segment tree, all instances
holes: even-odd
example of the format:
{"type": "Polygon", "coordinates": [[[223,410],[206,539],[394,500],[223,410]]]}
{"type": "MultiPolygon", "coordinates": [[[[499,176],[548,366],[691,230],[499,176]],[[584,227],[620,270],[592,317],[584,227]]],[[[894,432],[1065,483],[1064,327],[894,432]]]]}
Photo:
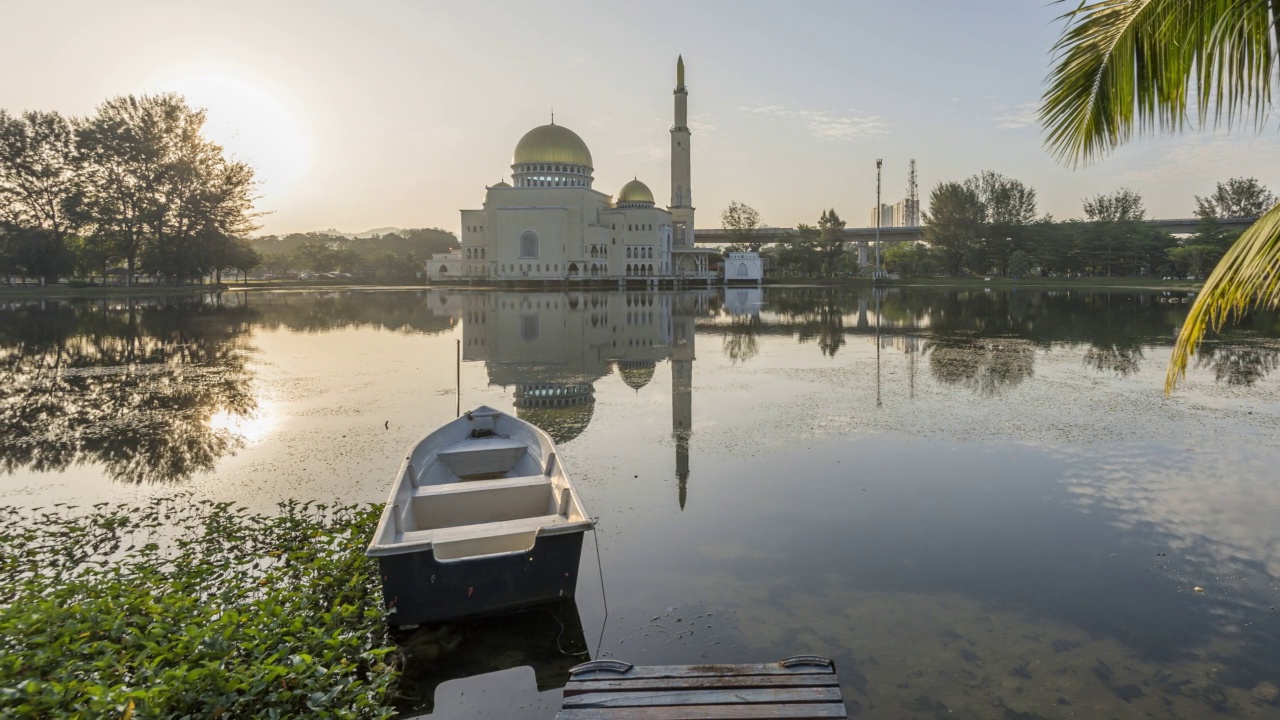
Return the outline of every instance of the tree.
{"type": "MultiPolygon", "coordinates": [[[[1256,128],[1261,131],[1270,117],[1275,68],[1280,57],[1280,6],[1272,0],[1199,1],[1193,0],[1099,0],[1081,4],[1062,16],[1068,23],[1053,50],[1055,57],[1039,116],[1047,131],[1046,145],[1061,159],[1076,165],[1093,161],[1140,133],[1182,130],[1189,106],[1194,105],[1202,126],[1217,122],[1235,128],[1251,114],[1256,128]]],[[[1251,308],[1280,306],[1280,205],[1273,205],[1232,245],[1205,283],[1182,326],[1167,370],[1165,388],[1170,393],[1185,373],[1188,362],[1209,327],[1219,331],[1229,317],[1238,317],[1251,308]]]]}
{"type": "Polygon", "coordinates": [[[756,210],[748,205],[732,200],[729,205],[722,213],[721,218],[722,226],[728,239],[734,244],[740,245],[750,252],[759,252],[762,243],[752,239],[752,234],[761,224],[760,215],[756,210]]]}
{"type": "Polygon", "coordinates": [[[1197,215],[1201,217],[1208,216],[1216,218],[1257,218],[1277,203],[1277,197],[1255,178],[1233,178],[1223,183],[1217,183],[1215,192],[1207,197],[1196,196],[1197,215]]]}
{"type": "Polygon", "coordinates": [[[1122,188],[1110,194],[1100,194],[1084,200],[1083,207],[1087,219],[1093,223],[1081,248],[1084,262],[1096,273],[1105,267],[1105,275],[1111,276],[1116,265],[1126,256],[1132,255],[1138,248],[1138,240],[1143,236],[1141,222],[1145,217],[1145,208],[1141,196],[1136,192],[1127,188],[1122,188]]]}
{"type": "Polygon", "coordinates": [[[151,96],[124,96],[107,101],[79,129],[78,144],[86,169],[86,185],[80,214],[99,241],[114,245],[127,264],[127,282],[131,283],[141,258],[149,271],[177,278],[211,270],[201,245],[253,231],[254,174],[247,164],[227,160],[221,147],[202,136],[206,112],[190,107],[181,96],[170,93],[151,96]]]}
{"type": "Polygon", "coordinates": [[[60,274],[71,269],[73,259],[66,246],[76,227],[72,211],[79,193],[79,164],[75,149],[75,135],[71,122],[56,112],[30,111],[16,117],[0,109],[0,223],[3,227],[12,268],[27,275],[53,280],[60,274]]]}
{"type": "Polygon", "coordinates": [[[945,269],[950,275],[957,275],[982,236],[986,212],[977,193],[972,188],[960,183],[938,183],[931,193],[929,211],[926,215],[925,239],[939,254],[945,269]]]}
{"type": "Polygon", "coordinates": [[[819,234],[818,247],[824,271],[828,273],[833,273],[840,269],[842,256],[844,251],[844,242],[842,232],[847,224],[838,215],[834,209],[828,209],[821,214],[817,225],[819,234]]]}
{"type": "Polygon", "coordinates": [[[967,179],[963,184],[977,195],[984,211],[984,221],[985,227],[981,244],[971,250],[972,269],[984,271],[993,263],[1001,275],[1008,275],[1010,258],[1013,252],[1024,249],[1029,237],[1024,226],[1034,221],[1037,211],[1036,195],[1034,190],[1019,181],[988,170],[967,179]]]}

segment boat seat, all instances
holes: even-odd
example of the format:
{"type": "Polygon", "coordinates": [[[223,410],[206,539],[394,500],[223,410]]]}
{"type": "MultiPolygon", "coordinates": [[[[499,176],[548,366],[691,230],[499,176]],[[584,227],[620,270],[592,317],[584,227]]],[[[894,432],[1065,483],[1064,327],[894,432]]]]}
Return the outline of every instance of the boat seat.
{"type": "Polygon", "coordinates": [[[516,477],[476,480],[419,486],[413,489],[412,498],[426,498],[447,496],[462,493],[466,493],[514,488],[528,488],[551,484],[550,478],[544,475],[533,475],[516,477]]]}
{"type": "Polygon", "coordinates": [[[559,514],[532,517],[496,522],[426,530],[403,532],[403,542],[430,541],[434,544],[441,544],[490,537],[502,537],[534,533],[544,527],[567,524],[567,519],[559,514]]]}
{"type": "Polygon", "coordinates": [[[506,473],[529,451],[529,445],[508,438],[496,437],[486,438],[470,438],[459,441],[439,451],[437,455],[439,461],[445,464],[453,474],[461,478],[506,473]]]}

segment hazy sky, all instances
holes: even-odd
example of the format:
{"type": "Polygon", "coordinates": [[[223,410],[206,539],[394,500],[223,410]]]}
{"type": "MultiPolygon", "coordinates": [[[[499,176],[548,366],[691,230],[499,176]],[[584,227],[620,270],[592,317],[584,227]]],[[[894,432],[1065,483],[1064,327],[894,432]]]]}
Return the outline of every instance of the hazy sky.
{"type": "Polygon", "coordinates": [[[693,139],[693,190],[699,227],[719,227],[719,212],[733,199],[755,206],[771,226],[815,221],[822,208],[833,207],[853,225],[865,225],[875,198],[874,158],[884,157],[884,202],[905,196],[908,159],[917,158],[923,204],[933,185],[990,169],[1021,179],[1038,190],[1041,211],[1063,218],[1081,215],[1081,198],[1127,185],[1142,193],[1152,216],[1190,217],[1194,197],[1230,176],[1254,176],[1280,191],[1280,138],[1275,131],[1189,134],[1135,143],[1085,171],[1062,167],[1045,154],[1034,115],[1063,6],[1034,0],[883,0],[879,2],[508,2],[219,0],[215,2],[0,0],[7,33],[0,49],[0,108],[47,109],[85,115],[108,96],[175,89],[209,110],[211,136],[259,170],[263,232],[433,226],[457,230],[459,209],[480,207],[484,188],[508,174],[512,148],[526,130],[547,122],[553,105],[557,122],[578,132],[593,152],[596,188],[611,194],[636,175],[663,201],[669,197],[668,151],[676,55],[685,55],[693,139]]]}

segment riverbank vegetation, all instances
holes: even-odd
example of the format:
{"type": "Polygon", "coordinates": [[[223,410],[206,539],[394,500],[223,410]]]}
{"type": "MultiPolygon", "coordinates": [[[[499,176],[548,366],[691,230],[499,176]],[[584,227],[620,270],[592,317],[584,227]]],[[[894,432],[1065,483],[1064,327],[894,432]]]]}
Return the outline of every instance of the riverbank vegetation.
{"type": "MultiPolygon", "coordinates": [[[[1065,28],[1052,50],[1054,57],[1038,117],[1047,131],[1046,146],[1071,166],[1096,161],[1136,136],[1182,130],[1187,124],[1189,110],[1194,107],[1200,127],[1222,125],[1232,129],[1251,121],[1259,133],[1268,125],[1275,102],[1276,65],[1280,58],[1280,5],[1272,0],[1241,0],[1237,2],[1190,3],[1185,0],[1109,0],[1083,3],[1061,15],[1065,28]]],[[[1280,203],[1270,194],[1260,198],[1251,216],[1258,219],[1223,251],[1180,332],[1166,375],[1166,394],[1184,377],[1188,362],[1209,329],[1220,330],[1228,319],[1239,320],[1252,308],[1280,308],[1280,203]]]]}
{"type": "Polygon", "coordinates": [[[231,505],[179,496],[140,504],[96,505],[87,511],[68,506],[32,510],[0,507],[0,716],[33,718],[108,717],[120,718],[253,717],[388,718],[396,672],[385,627],[376,564],[362,553],[377,510],[367,506],[284,503],[275,515],[254,514],[231,505]]]}

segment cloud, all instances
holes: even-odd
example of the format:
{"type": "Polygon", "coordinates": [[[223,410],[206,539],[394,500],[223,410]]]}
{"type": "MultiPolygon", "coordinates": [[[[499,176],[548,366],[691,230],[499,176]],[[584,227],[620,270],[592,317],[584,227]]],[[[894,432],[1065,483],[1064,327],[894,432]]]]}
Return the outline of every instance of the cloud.
{"type": "Polygon", "coordinates": [[[710,122],[711,115],[703,114],[692,117],[688,121],[689,127],[692,132],[698,134],[709,134],[716,131],[717,127],[710,122]]]}
{"type": "Polygon", "coordinates": [[[1020,129],[1038,126],[1039,102],[1028,102],[1013,106],[997,106],[996,111],[1001,113],[994,118],[998,127],[1004,129],[1020,129]]]}
{"type": "Polygon", "coordinates": [[[742,112],[789,120],[797,120],[804,124],[812,135],[819,138],[849,140],[868,136],[884,134],[888,131],[887,125],[880,116],[862,114],[855,111],[840,112],[799,108],[790,108],[780,105],[769,105],[754,108],[746,107],[739,108],[742,112]]]}

